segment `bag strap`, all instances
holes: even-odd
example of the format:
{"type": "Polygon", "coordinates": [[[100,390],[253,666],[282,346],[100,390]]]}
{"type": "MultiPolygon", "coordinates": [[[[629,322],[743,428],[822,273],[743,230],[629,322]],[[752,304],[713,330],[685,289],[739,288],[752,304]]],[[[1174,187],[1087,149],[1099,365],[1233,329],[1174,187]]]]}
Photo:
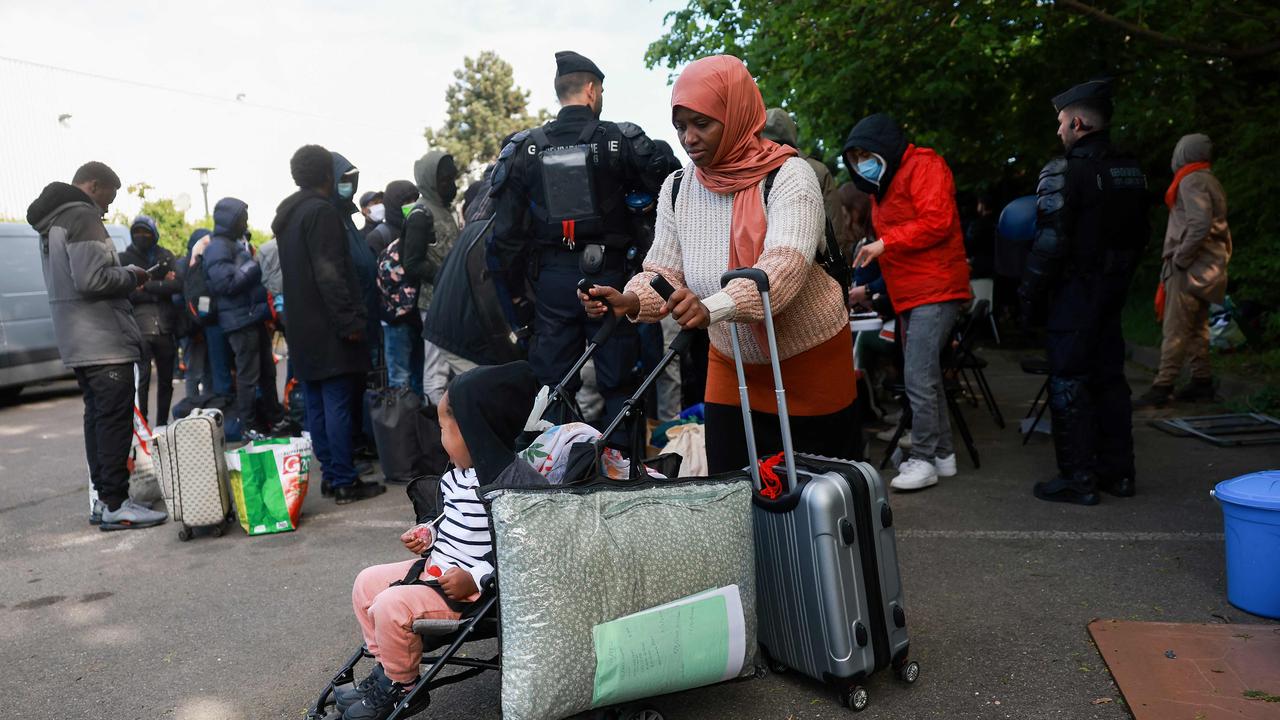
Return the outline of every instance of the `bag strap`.
{"type": "Polygon", "coordinates": [[[671,193],[671,204],[673,211],[674,211],[684,173],[683,168],[673,173],[673,181],[671,193]]]}
{"type": "Polygon", "coordinates": [[[550,141],[542,127],[532,129],[531,134],[535,147],[543,149],[550,145],[550,141]]]}
{"type": "Polygon", "coordinates": [[[600,123],[595,118],[586,125],[577,140],[577,145],[585,144],[594,134],[600,123]]]}
{"type": "Polygon", "coordinates": [[[768,173],[764,182],[763,195],[763,203],[767,205],[769,197],[781,167],[781,165],[768,173]]]}

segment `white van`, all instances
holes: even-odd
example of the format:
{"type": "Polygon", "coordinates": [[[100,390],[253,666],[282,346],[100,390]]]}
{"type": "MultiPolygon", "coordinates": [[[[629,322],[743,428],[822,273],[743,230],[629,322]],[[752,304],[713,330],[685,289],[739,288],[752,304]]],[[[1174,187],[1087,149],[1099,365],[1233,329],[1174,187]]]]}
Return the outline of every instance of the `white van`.
{"type": "MultiPolygon", "coordinates": [[[[22,223],[0,223],[0,299],[0,401],[13,401],[26,385],[42,383],[71,376],[70,371],[62,364],[55,341],[41,262],[38,233],[29,225],[22,223]]],[[[108,231],[119,253],[129,245],[129,230],[121,225],[108,225],[108,231]]]]}

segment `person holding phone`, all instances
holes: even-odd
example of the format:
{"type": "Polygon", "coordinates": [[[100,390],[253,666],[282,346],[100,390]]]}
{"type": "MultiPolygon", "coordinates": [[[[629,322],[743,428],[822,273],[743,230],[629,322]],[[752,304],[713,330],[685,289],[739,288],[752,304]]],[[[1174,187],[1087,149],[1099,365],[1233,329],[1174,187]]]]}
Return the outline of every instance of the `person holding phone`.
{"type": "Polygon", "coordinates": [[[707,461],[711,473],[742,469],[748,459],[728,322],[738,323],[757,444],[763,457],[781,451],[781,434],[772,374],[763,329],[763,305],[755,284],[746,279],[734,280],[722,289],[719,279],[727,270],[750,266],[764,270],[770,280],[771,302],[796,451],[860,460],[863,453],[848,316],[840,286],[814,260],[824,236],[824,206],[816,175],[795,149],[761,138],[767,115],[759,90],[744,64],[737,57],[722,55],[703,58],[685,68],[672,92],[672,121],[692,165],[666,179],[659,197],[654,241],[641,271],[621,291],[598,284],[579,296],[590,316],[600,317],[609,305],[615,314],[639,322],[656,322],[670,314],[685,329],[708,328],[711,342],[705,403],[707,461]],[[660,276],[674,288],[667,300],[650,283],[660,276]],[[767,200],[763,188],[773,177],[767,200]]]}
{"type": "Polygon", "coordinates": [[[133,243],[121,254],[121,262],[146,268],[147,278],[129,297],[134,309],[134,316],[142,333],[142,357],[138,365],[137,406],[143,417],[150,422],[149,401],[153,363],[157,380],[155,426],[166,425],[174,392],[172,386],[177,347],[174,333],[177,325],[177,311],[172,299],[183,290],[176,273],[176,258],[172,252],[159,245],[159,230],[154,220],[147,215],[138,215],[129,227],[133,243]]]}

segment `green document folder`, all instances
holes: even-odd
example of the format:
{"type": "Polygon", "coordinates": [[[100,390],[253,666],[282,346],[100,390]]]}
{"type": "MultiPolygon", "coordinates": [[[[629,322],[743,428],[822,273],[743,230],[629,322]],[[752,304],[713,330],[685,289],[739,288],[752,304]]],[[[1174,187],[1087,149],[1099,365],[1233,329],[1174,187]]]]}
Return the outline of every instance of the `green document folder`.
{"type": "Polygon", "coordinates": [[[596,660],[593,707],[600,707],[702,686],[736,677],[744,664],[745,638],[743,614],[737,586],[732,585],[680,599],[667,604],[594,626],[593,637],[596,660]]]}

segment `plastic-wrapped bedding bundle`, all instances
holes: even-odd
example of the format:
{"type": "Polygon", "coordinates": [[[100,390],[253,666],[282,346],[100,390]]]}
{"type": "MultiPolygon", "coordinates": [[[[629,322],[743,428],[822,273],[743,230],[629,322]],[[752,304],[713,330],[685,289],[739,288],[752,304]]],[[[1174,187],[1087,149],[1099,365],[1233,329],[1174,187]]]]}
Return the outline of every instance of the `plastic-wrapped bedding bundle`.
{"type": "MultiPolygon", "coordinates": [[[[596,649],[602,624],[713,589],[735,586],[741,603],[740,630],[746,637],[728,645],[728,673],[752,674],[756,640],[756,600],[750,481],[745,477],[721,476],[694,480],[666,480],[634,485],[603,484],[533,489],[496,489],[484,496],[491,506],[502,611],[502,709],[508,720],[553,720],[591,709],[597,698],[618,699],[601,688],[619,673],[603,680],[597,674],[596,649]]],[[[656,684],[654,695],[718,681],[719,677],[690,683],[656,684]]],[[[690,662],[689,658],[661,657],[656,664],[690,662]]]]}

